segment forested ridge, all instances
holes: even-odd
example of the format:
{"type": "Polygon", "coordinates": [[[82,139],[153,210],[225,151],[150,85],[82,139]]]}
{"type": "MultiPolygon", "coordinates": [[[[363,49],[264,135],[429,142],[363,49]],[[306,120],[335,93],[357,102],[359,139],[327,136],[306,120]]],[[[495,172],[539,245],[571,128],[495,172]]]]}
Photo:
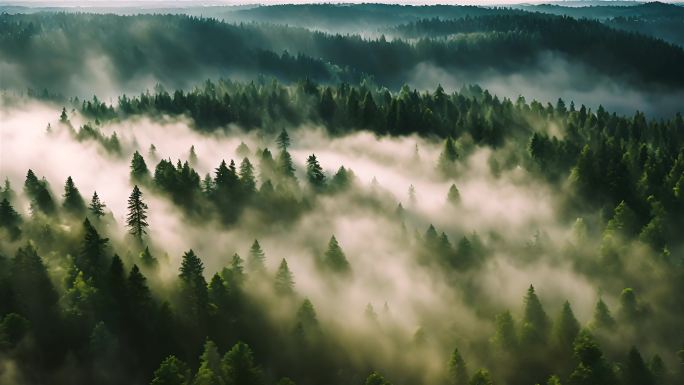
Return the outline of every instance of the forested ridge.
{"type": "Polygon", "coordinates": [[[47,87],[54,93],[70,87],[64,74],[71,70],[87,72],[94,70],[110,71],[114,82],[130,82],[152,75],[164,84],[188,87],[188,81],[199,81],[202,73],[241,75],[262,73],[290,81],[306,77],[322,81],[358,81],[364,77],[372,77],[380,84],[398,89],[417,65],[426,62],[448,69],[480,73],[486,69],[509,73],[533,69],[544,52],[561,53],[571,60],[583,63],[613,79],[679,89],[684,81],[679,69],[684,63],[684,49],[646,36],[612,29],[598,22],[546,15],[511,11],[501,15],[487,15],[450,20],[425,20],[397,28],[404,34],[423,37],[414,42],[401,39],[365,38],[360,35],[332,34],[276,24],[228,24],[217,20],[179,15],[144,15],[126,16],[64,13],[4,14],[0,15],[0,49],[6,62],[35,88],[47,87]],[[445,32],[461,32],[458,39],[439,39],[445,32]],[[50,62],[51,66],[40,66],[43,61],[50,62]]]}
{"type": "MultiPolygon", "coordinates": [[[[129,15],[64,12],[0,13],[0,311],[0,385],[67,384],[238,385],[674,385],[684,383],[684,221],[684,118],[681,113],[644,113],[648,103],[673,102],[684,88],[682,47],[655,38],[611,27],[617,7],[576,10],[594,20],[501,8],[363,5],[290,5],[236,9],[189,7],[184,14],[125,7],[129,15]],[[469,83],[489,78],[516,92],[504,94],[469,83]],[[611,110],[611,87],[618,91],[629,112],[611,110]],[[566,84],[572,84],[593,104],[567,97],[566,84]],[[527,94],[542,87],[554,97],[539,101],[527,94]],[[515,81],[534,74],[532,83],[515,81]]],[[[625,17],[658,17],[668,7],[652,4],[621,9],[625,17]]]]}

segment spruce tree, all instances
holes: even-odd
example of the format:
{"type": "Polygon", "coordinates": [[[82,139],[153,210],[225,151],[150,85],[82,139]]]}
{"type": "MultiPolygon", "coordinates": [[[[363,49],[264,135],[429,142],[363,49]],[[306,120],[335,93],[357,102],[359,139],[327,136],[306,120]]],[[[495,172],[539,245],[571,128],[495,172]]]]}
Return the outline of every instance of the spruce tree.
{"type": "Polygon", "coordinates": [[[0,204],[0,227],[4,228],[9,232],[11,239],[16,239],[20,235],[19,225],[21,222],[21,217],[11,205],[7,198],[3,198],[0,204]]]}
{"type": "Polygon", "coordinates": [[[328,244],[328,248],[324,255],[323,261],[325,266],[330,269],[334,271],[344,273],[349,271],[350,267],[346,257],[334,235],[333,235],[330,240],[328,244]]]}
{"type": "Polygon", "coordinates": [[[245,193],[247,197],[251,197],[256,191],[256,181],[254,175],[254,169],[249,159],[245,157],[242,161],[240,165],[239,176],[240,182],[245,193]]]}
{"type": "Polygon", "coordinates": [[[149,170],[143,157],[139,153],[138,151],[135,151],[132,158],[130,168],[131,170],[130,175],[132,180],[136,182],[144,182],[148,180],[150,176],[149,170]]]}
{"type": "Polygon", "coordinates": [[[184,362],[178,359],[173,354],[164,359],[157,370],[155,370],[153,379],[149,385],[188,385],[191,378],[190,370],[184,362]]]}
{"type": "Polygon", "coordinates": [[[146,222],[148,206],[142,201],[142,193],[136,184],[128,200],[128,213],[126,222],[129,229],[129,233],[135,237],[141,243],[143,236],[147,234],[148,223],[146,222]]]}
{"type": "Polygon", "coordinates": [[[276,140],[278,147],[281,151],[286,151],[289,146],[290,146],[291,142],[287,131],[283,128],[278,136],[276,140]]]}
{"type": "Polygon", "coordinates": [[[85,210],[86,206],[84,201],[78,189],[75,185],[70,175],[66,181],[64,189],[64,195],[63,208],[68,212],[75,215],[82,214],[85,210]]]}
{"type": "Polygon", "coordinates": [[[455,348],[450,357],[448,364],[448,379],[450,385],[468,385],[468,371],[465,362],[457,348],[455,348]]]}
{"type": "Polygon", "coordinates": [[[592,319],[591,327],[600,329],[611,330],[615,327],[615,321],[610,312],[610,311],[604,301],[600,297],[594,309],[593,321],[592,319]]]}
{"type": "Polygon", "coordinates": [[[89,208],[90,213],[96,218],[94,219],[98,219],[105,215],[104,208],[107,206],[103,203],[102,203],[96,191],[95,191],[92,197],[91,202],[88,208],[89,208]]]}
{"type": "Polygon", "coordinates": [[[265,254],[261,248],[259,241],[255,239],[250,249],[247,264],[248,269],[252,272],[265,272],[265,254]]]}
{"type": "Polygon", "coordinates": [[[326,177],[314,153],[307,158],[307,177],[310,184],[316,189],[322,189],[325,185],[326,177]]]}
{"type": "Polygon", "coordinates": [[[290,270],[288,266],[287,262],[285,258],[283,258],[280,264],[275,276],[274,287],[276,293],[280,295],[289,295],[293,294],[294,290],[294,282],[293,275],[290,270]]]}
{"type": "Polygon", "coordinates": [[[531,284],[524,299],[524,314],[522,326],[522,341],[529,344],[541,344],[545,342],[548,333],[549,323],[548,317],[545,312],[541,303],[536,295],[534,287],[531,284]]]}
{"type": "Polygon", "coordinates": [[[461,201],[460,193],[458,189],[455,184],[452,184],[449,189],[447,197],[447,201],[453,205],[458,205],[461,201]]]}
{"type": "Polygon", "coordinates": [[[453,171],[453,167],[458,158],[458,152],[455,143],[451,137],[449,136],[445,141],[443,150],[440,155],[438,162],[438,169],[445,174],[449,174],[453,171]]]}

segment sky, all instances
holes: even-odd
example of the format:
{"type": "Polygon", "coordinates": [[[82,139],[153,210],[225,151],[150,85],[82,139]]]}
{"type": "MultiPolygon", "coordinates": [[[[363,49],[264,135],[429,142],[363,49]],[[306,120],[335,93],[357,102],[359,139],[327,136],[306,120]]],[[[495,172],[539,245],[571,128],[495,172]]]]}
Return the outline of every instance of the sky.
{"type": "MultiPolygon", "coordinates": [[[[109,5],[114,6],[174,7],[203,6],[230,5],[242,5],[261,4],[265,5],[280,4],[332,3],[379,3],[421,5],[447,4],[454,5],[481,5],[545,3],[562,2],[575,4],[580,3],[595,3],[599,1],[567,1],[533,0],[529,1],[523,0],[461,0],[457,1],[431,0],[374,0],[370,1],[358,0],[329,0],[323,1],[301,0],[260,0],[255,1],[245,0],[205,0],[193,1],[183,0],[179,1],[157,0],[91,0],[87,1],[69,0],[55,0],[51,1],[39,0],[22,0],[8,1],[0,0],[0,5],[58,6],[76,6],[80,7],[95,6],[100,7],[109,5]]],[[[640,1],[604,0],[603,3],[611,3],[638,2],[640,1]]],[[[659,0],[663,2],[674,2],[665,0],[659,0]]]]}

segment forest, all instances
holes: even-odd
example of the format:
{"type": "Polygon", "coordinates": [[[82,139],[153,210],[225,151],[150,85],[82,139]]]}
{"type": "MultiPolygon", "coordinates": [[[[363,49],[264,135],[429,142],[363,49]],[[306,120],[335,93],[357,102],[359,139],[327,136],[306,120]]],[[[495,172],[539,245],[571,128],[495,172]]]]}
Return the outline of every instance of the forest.
{"type": "Polygon", "coordinates": [[[656,17],[647,9],[680,5],[519,6],[503,7],[348,4],[178,8],[163,2],[156,8],[125,6],[115,9],[7,6],[0,21],[0,384],[305,385],[674,385],[684,383],[684,154],[683,47],[659,36],[613,25],[619,17],[656,17]]]}

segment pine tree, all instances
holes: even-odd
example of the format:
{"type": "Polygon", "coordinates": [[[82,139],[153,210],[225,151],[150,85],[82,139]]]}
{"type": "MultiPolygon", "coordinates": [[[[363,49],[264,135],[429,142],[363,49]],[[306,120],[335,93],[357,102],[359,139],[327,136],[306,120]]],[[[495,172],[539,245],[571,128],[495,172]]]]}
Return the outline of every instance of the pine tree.
{"type": "Polygon", "coordinates": [[[282,295],[289,295],[293,294],[294,290],[294,282],[293,275],[290,270],[288,266],[287,262],[285,258],[283,258],[280,264],[275,276],[274,287],[276,293],[282,295]]]}
{"type": "Polygon", "coordinates": [[[75,185],[70,175],[66,181],[64,189],[65,190],[64,195],[63,208],[70,213],[75,215],[82,214],[85,210],[85,203],[78,189],[75,185]]]}
{"type": "Polygon", "coordinates": [[[253,167],[249,159],[245,157],[242,161],[240,165],[240,172],[239,170],[240,181],[244,191],[248,197],[256,192],[256,181],[254,175],[253,167]]]}
{"type": "Polygon", "coordinates": [[[593,318],[591,325],[592,328],[596,328],[608,330],[612,330],[615,325],[615,321],[610,312],[610,311],[604,301],[600,297],[595,307],[593,318]]]}
{"type": "Polygon", "coordinates": [[[65,124],[69,122],[69,121],[65,106],[63,108],[60,115],[60,122],[65,124]]]}
{"type": "Polygon", "coordinates": [[[622,384],[627,385],[653,385],[655,384],[653,376],[650,370],[644,361],[639,351],[633,346],[629,351],[622,376],[622,384]]]}
{"type": "Polygon", "coordinates": [[[188,385],[190,380],[190,370],[184,362],[171,355],[164,359],[157,370],[154,373],[154,377],[149,385],[188,385]]]}
{"type": "Polygon", "coordinates": [[[107,206],[103,203],[102,203],[96,191],[95,191],[92,197],[91,202],[89,206],[89,209],[91,213],[96,219],[100,219],[101,217],[105,215],[104,208],[107,206]]]}
{"type": "Polygon", "coordinates": [[[438,162],[438,169],[442,172],[446,174],[451,174],[454,165],[458,158],[458,152],[455,143],[451,137],[448,137],[445,141],[444,145],[444,149],[440,155],[438,162]]]}
{"type": "Polygon", "coordinates": [[[139,153],[138,151],[135,151],[132,158],[130,167],[131,171],[130,175],[132,180],[136,182],[144,182],[148,180],[150,176],[149,170],[143,157],[139,153]]]}
{"type": "Polygon", "coordinates": [[[251,385],[262,385],[261,372],[257,365],[255,364],[251,348],[246,343],[238,342],[232,349],[225,354],[221,362],[226,381],[228,384],[251,385]]]}
{"type": "Polygon", "coordinates": [[[130,308],[133,313],[139,316],[146,314],[149,309],[149,306],[151,302],[151,292],[146,282],[147,280],[141,272],[136,264],[134,264],[130,272],[126,283],[127,297],[130,308]]]}
{"type": "Polygon", "coordinates": [[[324,255],[323,261],[325,266],[329,268],[334,271],[344,273],[349,271],[350,267],[346,257],[333,234],[328,244],[328,248],[324,255]]]}
{"type": "Polygon", "coordinates": [[[265,254],[261,248],[259,241],[255,239],[250,249],[247,264],[248,269],[252,272],[259,272],[263,273],[265,270],[265,254]]]}
{"type": "Polygon", "coordinates": [[[278,169],[282,177],[288,178],[295,179],[295,169],[293,161],[291,156],[287,150],[282,150],[279,155],[277,163],[278,169]]]}
{"type": "Polygon", "coordinates": [[[109,239],[101,237],[96,229],[87,218],[83,221],[84,240],[79,254],[75,261],[75,267],[84,273],[86,279],[94,278],[98,280],[105,265],[105,249],[109,239]]]}
{"type": "Polygon", "coordinates": [[[278,147],[280,150],[286,152],[288,147],[291,145],[291,142],[288,134],[286,130],[283,128],[278,136],[276,140],[278,147]]]}
{"type": "Polygon", "coordinates": [[[181,281],[182,303],[186,315],[193,321],[201,324],[205,321],[208,303],[208,292],[206,280],[203,275],[204,267],[200,258],[195,254],[193,250],[190,250],[183,255],[179,276],[181,281]]]}
{"type": "Polygon", "coordinates": [[[11,202],[13,201],[15,197],[15,193],[11,186],[11,184],[8,178],[6,178],[4,182],[4,186],[2,190],[1,192],[0,190],[0,200],[5,199],[11,202]]]}
{"type": "Polygon", "coordinates": [[[128,207],[127,225],[130,229],[129,233],[135,237],[141,243],[143,236],[147,234],[148,223],[146,222],[148,206],[142,201],[142,193],[136,184],[128,200],[128,207]]]}
{"type": "Polygon", "coordinates": [[[462,357],[457,348],[455,348],[451,355],[450,359],[448,363],[448,367],[449,385],[468,385],[468,373],[465,361],[462,357]]]}
{"type": "Polygon", "coordinates": [[[307,177],[311,185],[316,189],[321,189],[325,186],[326,178],[320,165],[314,153],[307,158],[307,177]]]}
{"type": "Polygon", "coordinates": [[[240,145],[236,148],[236,154],[239,156],[244,158],[250,155],[251,152],[249,147],[245,143],[241,141],[240,145]]]}
{"type": "Polygon", "coordinates": [[[156,267],[158,264],[157,260],[151,253],[149,249],[149,246],[146,246],[144,250],[140,253],[140,259],[144,267],[156,267]]]}
{"type": "Polygon", "coordinates": [[[0,227],[5,228],[9,232],[11,239],[16,239],[20,233],[19,226],[21,222],[21,217],[11,205],[7,198],[3,198],[0,204],[0,227]]]}
{"type": "Polygon", "coordinates": [[[495,316],[495,335],[493,339],[494,343],[506,351],[513,351],[518,345],[514,320],[509,310],[495,316]]]}
{"type": "Polygon", "coordinates": [[[455,184],[452,184],[449,189],[447,197],[447,201],[453,205],[458,205],[461,201],[460,193],[455,184]]]}
{"type": "Polygon", "coordinates": [[[192,145],[189,151],[188,160],[190,166],[196,166],[198,162],[198,157],[196,153],[194,145],[192,145]]]}
{"type": "Polygon", "coordinates": [[[549,321],[541,303],[536,295],[534,287],[531,284],[524,300],[525,307],[522,328],[522,341],[529,344],[540,344],[545,342],[548,333],[549,321]]]}
{"type": "Polygon", "coordinates": [[[200,366],[194,380],[193,385],[219,385],[225,383],[221,377],[223,373],[221,366],[221,358],[218,352],[218,348],[214,342],[208,339],[207,339],[204,346],[204,350],[200,358],[200,366]]]}
{"type": "Polygon", "coordinates": [[[561,350],[567,350],[568,352],[572,351],[572,346],[573,342],[580,330],[580,326],[579,323],[575,317],[570,305],[568,301],[565,301],[562,309],[554,325],[554,341],[561,350]]]}

